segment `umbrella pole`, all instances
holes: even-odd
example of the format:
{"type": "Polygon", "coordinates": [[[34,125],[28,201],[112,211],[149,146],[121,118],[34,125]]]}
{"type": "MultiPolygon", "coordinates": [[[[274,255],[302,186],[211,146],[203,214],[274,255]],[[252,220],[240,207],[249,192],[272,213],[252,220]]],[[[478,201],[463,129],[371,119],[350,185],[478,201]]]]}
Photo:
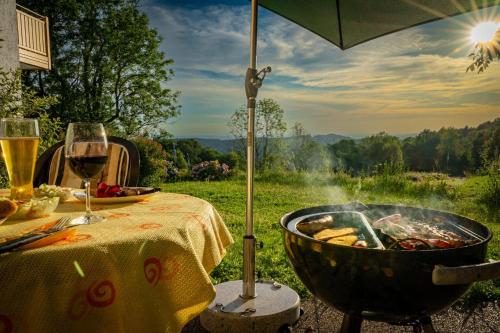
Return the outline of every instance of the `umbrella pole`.
{"type": "Polygon", "coordinates": [[[287,286],[271,281],[255,281],[255,239],[253,227],[253,195],[255,160],[255,113],[257,93],[266,74],[272,70],[268,66],[257,73],[256,66],[257,23],[258,0],[252,0],[251,28],[250,37],[250,62],[246,74],[245,87],[247,99],[247,183],[246,216],[246,230],[243,239],[243,280],[223,282],[215,286],[216,292],[215,298],[205,311],[200,316],[200,320],[203,327],[213,333],[241,332],[276,332],[280,329],[284,331],[299,319],[300,313],[300,299],[297,293],[287,286]]]}
{"type": "Polygon", "coordinates": [[[250,56],[249,67],[246,74],[245,86],[247,101],[247,174],[246,221],[246,231],[243,240],[243,286],[242,297],[246,299],[250,299],[255,297],[255,238],[253,228],[253,194],[255,161],[255,137],[254,133],[255,123],[255,111],[258,88],[255,81],[257,75],[256,66],[257,23],[258,15],[258,0],[252,0],[251,22],[250,35],[250,56]]]}

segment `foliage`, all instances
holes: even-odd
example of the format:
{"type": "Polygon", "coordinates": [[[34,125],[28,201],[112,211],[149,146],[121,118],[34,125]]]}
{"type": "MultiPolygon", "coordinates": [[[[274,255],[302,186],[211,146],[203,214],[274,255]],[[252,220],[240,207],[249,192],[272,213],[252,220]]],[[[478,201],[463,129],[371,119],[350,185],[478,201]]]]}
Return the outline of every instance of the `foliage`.
{"type": "Polygon", "coordinates": [[[242,167],[242,162],[238,153],[234,151],[230,151],[230,152],[219,157],[218,160],[222,163],[226,164],[232,169],[237,169],[242,167]]]}
{"type": "Polygon", "coordinates": [[[357,172],[361,170],[363,165],[361,161],[359,148],[357,144],[354,140],[350,139],[345,139],[340,141],[329,146],[328,148],[333,160],[333,166],[335,170],[339,170],[346,171],[352,174],[357,174],[357,172]]]}
{"type": "Polygon", "coordinates": [[[0,117],[25,117],[34,118],[47,113],[48,108],[58,103],[58,99],[53,96],[40,97],[32,88],[23,86],[21,78],[21,71],[3,71],[0,67],[0,117]]]}
{"type": "MultiPolygon", "coordinates": [[[[40,154],[55,143],[61,139],[61,121],[57,118],[50,118],[47,113],[47,109],[58,102],[57,98],[50,96],[42,97],[38,96],[34,90],[27,87],[23,86],[20,71],[12,71],[8,72],[4,71],[0,68],[0,118],[7,117],[38,118],[40,134],[39,154],[40,154]]],[[[3,158],[0,163],[0,187],[7,187],[8,179],[5,168],[3,158]]]]}
{"type": "Polygon", "coordinates": [[[49,17],[51,36],[51,48],[53,63],[53,70],[49,72],[28,72],[25,77],[25,82],[36,89],[42,96],[55,95],[59,97],[60,103],[50,108],[50,116],[62,119],[65,125],[72,121],[85,121],[102,122],[127,135],[152,134],[159,131],[163,123],[178,114],[179,108],[177,101],[178,94],[164,85],[174,76],[170,67],[173,63],[160,49],[161,38],[155,29],[149,28],[147,16],[140,12],[137,0],[93,0],[87,1],[67,0],[45,1],[26,0],[19,3],[49,17]]]}
{"type": "MultiPolygon", "coordinates": [[[[268,169],[281,162],[280,155],[281,151],[280,141],[274,139],[282,137],[286,130],[286,124],[284,120],[284,111],[275,100],[268,98],[257,101],[255,112],[255,127],[254,131],[255,143],[256,148],[255,153],[256,168],[259,170],[264,169],[268,169]]],[[[239,140],[240,144],[239,149],[241,156],[244,156],[246,149],[247,126],[248,122],[247,115],[247,110],[245,106],[242,106],[232,114],[230,122],[228,124],[231,130],[232,135],[239,140]]]]}
{"type": "Polygon", "coordinates": [[[417,135],[417,136],[404,139],[402,143],[402,148],[405,165],[412,170],[417,171],[423,171],[430,172],[436,170],[438,166],[436,159],[436,154],[437,146],[440,141],[439,133],[426,129],[417,135]]]}
{"type": "Polygon", "coordinates": [[[416,136],[407,138],[400,142],[397,138],[383,133],[357,141],[351,140],[343,140],[328,146],[334,170],[342,170],[354,175],[366,173],[379,173],[390,165],[394,173],[400,172],[403,168],[409,170],[430,172],[437,171],[446,173],[455,176],[461,176],[467,173],[476,173],[500,159],[500,118],[483,123],[475,128],[468,127],[460,128],[443,128],[438,131],[424,130],[416,136]]]}
{"type": "Polygon", "coordinates": [[[487,168],[487,174],[486,183],[482,187],[479,192],[479,199],[482,203],[486,204],[489,208],[496,211],[496,213],[500,213],[500,163],[494,163],[487,168]]]}
{"type": "Polygon", "coordinates": [[[226,154],[221,153],[214,149],[203,147],[199,142],[194,139],[175,139],[167,138],[165,139],[160,139],[159,141],[167,152],[172,158],[176,167],[180,170],[184,170],[191,169],[192,165],[200,163],[204,161],[210,161],[217,160],[228,165],[231,168],[235,168],[240,162],[238,154],[233,151],[226,154]]]}
{"type": "Polygon", "coordinates": [[[466,72],[469,71],[473,72],[477,70],[478,75],[479,74],[487,69],[491,62],[495,60],[500,60],[500,28],[496,33],[492,41],[488,42],[478,43],[475,45],[474,50],[469,56],[472,60],[472,63],[467,67],[466,72]]]}
{"type": "Polygon", "coordinates": [[[140,173],[139,186],[152,186],[157,187],[168,178],[168,168],[167,159],[168,155],[160,144],[148,138],[138,136],[140,137],[132,137],[131,141],[135,143],[139,151],[140,157],[140,173]]]}
{"type": "Polygon", "coordinates": [[[295,170],[312,172],[317,171],[328,171],[330,168],[330,157],[328,151],[325,146],[313,140],[310,135],[305,135],[298,137],[294,137],[291,146],[291,161],[295,170]]]}
{"type": "Polygon", "coordinates": [[[166,170],[165,172],[166,176],[166,180],[169,181],[177,180],[180,174],[179,169],[176,167],[174,162],[172,161],[166,161],[166,170]]]}
{"type": "Polygon", "coordinates": [[[393,166],[395,169],[403,163],[402,151],[400,142],[397,137],[391,136],[386,133],[379,133],[379,134],[363,138],[360,143],[361,160],[365,169],[377,173],[379,166],[385,164],[393,166]]]}
{"type": "Polygon", "coordinates": [[[198,180],[219,180],[228,177],[230,172],[230,169],[228,165],[223,163],[222,164],[217,160],[212,161],[206,161],[193,165],[191,175],[193,179],[198,180]]]}

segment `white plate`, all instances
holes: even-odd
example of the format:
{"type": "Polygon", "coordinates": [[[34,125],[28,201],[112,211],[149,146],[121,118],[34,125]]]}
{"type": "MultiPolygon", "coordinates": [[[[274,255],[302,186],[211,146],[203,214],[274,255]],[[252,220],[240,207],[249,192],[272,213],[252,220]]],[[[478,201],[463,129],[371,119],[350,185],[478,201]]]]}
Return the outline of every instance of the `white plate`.
{"type": "MultiPolygon", "coordinates": [[[[142,201],[154,195],[159,192],[153,192],[149,193],[140,195],[129,196],[117,197],[113,197],[97,198],[90,195],[90,202],[97,204],[113,204],[124,203],[137,202],[142,201]]],[[[72,195],[77,199],[81,201],[85,201],[85,192],[75,191],[72,195]]]]}

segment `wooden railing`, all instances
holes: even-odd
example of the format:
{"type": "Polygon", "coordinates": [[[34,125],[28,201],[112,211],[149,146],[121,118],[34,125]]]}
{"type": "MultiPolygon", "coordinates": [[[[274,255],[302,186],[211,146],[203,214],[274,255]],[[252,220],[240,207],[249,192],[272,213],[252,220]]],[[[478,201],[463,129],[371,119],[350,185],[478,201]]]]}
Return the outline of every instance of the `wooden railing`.
{"type": "Polygon", "coordinates": [[[40,15],[25,8],[17,5],[17,27],[18,35],[19,57],[20,64],[22,69],[38,69],[51,70],[51,65],[49,27],[48,18],[40,15]]]}

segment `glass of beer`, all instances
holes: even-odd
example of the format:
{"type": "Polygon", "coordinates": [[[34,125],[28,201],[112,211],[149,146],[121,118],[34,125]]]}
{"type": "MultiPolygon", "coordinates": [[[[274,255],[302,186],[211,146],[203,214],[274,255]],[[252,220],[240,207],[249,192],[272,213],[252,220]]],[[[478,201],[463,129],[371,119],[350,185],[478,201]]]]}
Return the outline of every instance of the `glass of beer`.
{"type": "Polygon", "coordinates": [[[39,141],[39,131],[37,119],[9,118],[4,118],[0,120],[0,143],[10,182],[11,195],[11,199],[18,200],[29,200],[33,195],[33,179],[39,141]]]}

